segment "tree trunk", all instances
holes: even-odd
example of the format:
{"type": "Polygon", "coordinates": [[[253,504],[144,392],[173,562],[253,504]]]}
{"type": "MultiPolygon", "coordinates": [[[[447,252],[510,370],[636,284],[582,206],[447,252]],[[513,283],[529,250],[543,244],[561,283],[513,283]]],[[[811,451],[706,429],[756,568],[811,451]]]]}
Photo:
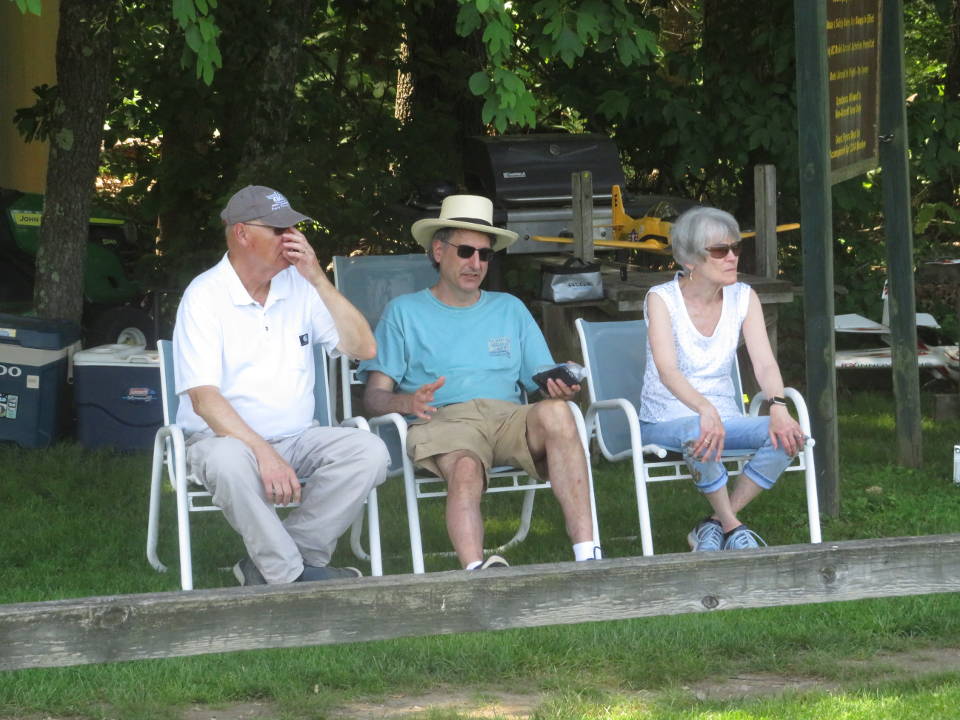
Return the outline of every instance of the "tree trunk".
{"type": "Polygon", "coordinates": [[[46,198],[36,263],[35,305],[39,317],[80,322],[83,308],[83,274],[90,208],[97,171],[110,84],[113,41],[112,34],[114,0],[61,0],[59,32],[56,53],[59,113],[52,123],[48,164],[46,198]]]}
{"type": "Polygon", "coordinates": [[[945,92],[947,102],[960,102],[960,0],[953,0],[949,26],[949,45],[947,54],[945,92]]]}
{"type": "MultiPolygon", "coordinates": [[[[211,206],[210,198],[228,191],[216,170],[211,171],[213,149],[213,130],[216,126],[213,91],[179,66],[184,43],[180,30],[171,22],[161,65],[163,75],[160,82],[167,89],[161,95],[158,115],[161,128],[160,162],[156,172],[156,182],[151,193],[157,213],[159,235],[157,245],[160,254],[166,257],[166,272],[177,274],[170,262],[192,264],[194,252],[204,250],[211,244],[218,248],[222,247],[222,237],[217,233],[204,234],[201,230],[209,221],[211,206]]],[[[226,49],[221,35],[221,50],[226,49]]]]}
{"type": "Polygon", "coordinates": [[[311,0],[271,0],[268,23],[258,28],[259,41],[264,51],[252,68],[251,95],[246,98],[246,134],[241,151],[237,187],[248,184],[285,185],[286,171],[281,160],[286,148],[292,118],[290,109],[297,80],[304,36],[309,26],[311,0]]]}
{"type": "MultiPolygon", "coordinates": [[[[459,6],[456,0],[436,0],[431,4],[423,3],[417,6],[416,15],[406,22],[411,88],[408,98],[408,120],[424,137],[430,139],[433,162],[423,164],[419,159],[407,164],[406,170],[415,175],[432,170],[430,166],[444,166],[449,174],[446,178],[459,175],[465,137],[483,133],[481,117],[483,99],[472,94],[468,88],[468,79],[473,73],[483,69],[486,55],[480,33],[461,38],[455,30],[459,6]]],[[[444,179],[440,178],[419,178],[423,180],[444,179]]]]}

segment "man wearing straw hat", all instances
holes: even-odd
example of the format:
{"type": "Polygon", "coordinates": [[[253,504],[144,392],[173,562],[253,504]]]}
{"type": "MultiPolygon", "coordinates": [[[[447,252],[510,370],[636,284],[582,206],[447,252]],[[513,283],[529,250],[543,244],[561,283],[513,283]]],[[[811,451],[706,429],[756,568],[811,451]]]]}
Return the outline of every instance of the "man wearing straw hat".
{"type": "Polygon", "coordinates": [[[387,307],[376,329],[378,355],[360,365],[366,376],[365,406],[370,415],[398,412],[412,419],[406,443],[413,462],[447,480],[446,524],[455,552],[465,570],[508,565],[500,555],[483,559],[483,528],[480,503],[486,484],[486,471],[497,465],[518,466],[535,478],[548,477],[564,517],[576,560],[599,558],[599,548],[594,546],[586,459],[574,419],[566,403],[580,388],[550,379],[545,393],[550,397],[534,404],[521,404],[520,382],[529,392],[537,388],[531,377],[541,366],[554,364],[543,336],[523,302],[511,295],[480,290],[493,253],[513,244],[518,234],[492,225],[492,201],[476,195],[455,195],[444,198],[439,217],[416,221],[411,232],[440,271],[434,287],[396,298],[387,307]]]}

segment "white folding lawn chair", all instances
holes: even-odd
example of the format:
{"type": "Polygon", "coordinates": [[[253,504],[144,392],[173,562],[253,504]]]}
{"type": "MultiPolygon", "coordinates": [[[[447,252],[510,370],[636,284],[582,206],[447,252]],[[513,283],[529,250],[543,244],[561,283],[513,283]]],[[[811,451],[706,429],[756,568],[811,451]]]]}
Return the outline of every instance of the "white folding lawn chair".
{"type": "MultiPolygon", "coordinates": [[[[608,461],[631,460],[636,490],[642,551],[645,556],[654,554],[647,489],[647,483],[692,479],[683,458],[667,459],[667,450],[656,445],[642,443],[638,412],[646,360],[646,324],[644,320],[591,322],[578,318],[576,324],[586,368],[590,403],[585,419],[588,436],[595,436],[601,452],[608,461]],[[649,461],[644,455],[655,455],[659,460],[649,461]]],[[[808,411],[802,396],[794,388],[785,388],[785,396],[793,405],[803,432],[810,439],[787,471],[804,472],[810,543],[821,543],[821,533],[813,448],[808,411]]],[[[739,474],[750,457],[742,453],[724,452],[723,459],[731,475],[739,474]]],[[[745,412],[739,368],[735,362],[732,372],[735,403],[745,412]]],[[[763,393],[757,393],[750,402],[749,413],[757,416],[764,400],[763,393]]]]}
{"type": "MultiPolygon", "coordinates": [[[[159,340],[158,345],[160,360],[164,425],[158,431],[155,438],[152,468],[146,553],[149,562],[158,572],[165,572],[167,568],[159,559],[157,553],[160,505],[163,494],[162,479],[165,470],[176,499],[181,581],[182,590],[193,590],[190,513],[220,511],[219,507],[213,504],[211,494],[191,476],[187,474],[185,445],[183,431],[175,422],[179,400],[174,390],[174,375],[171,340],[159,340]]],[[[363,519],[362,511],[354,522],[351,534],[351,549],[358,558],[370,562],[372,575],[382,575],[382,569],[377,492],[375,487],[366,500],[370,553],[365,552],[360,543],[363,519]]],[[[313,349],[316,363],[315,398],[315,419],[322,425],[333,425],[329,397],[325,353],[318,345],[313,349]]],[[[363,418],[349,418],[338,424],[368,430],[369,426],[363,418]]]]}

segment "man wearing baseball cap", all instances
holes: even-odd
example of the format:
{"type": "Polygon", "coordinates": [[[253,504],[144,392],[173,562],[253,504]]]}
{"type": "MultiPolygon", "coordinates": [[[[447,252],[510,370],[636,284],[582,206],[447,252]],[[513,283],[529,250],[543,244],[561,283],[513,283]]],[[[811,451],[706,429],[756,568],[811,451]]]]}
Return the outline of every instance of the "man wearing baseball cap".
{"type": "Polygon", "coordinates": [[[479,504],[486,486],[486,471],[499,464],[521,467],[534,478],[548,478],[562,510],[576,561],[598,558],[601,550],[594,542],[587,464],[574,419],[566,403],[580,388],[548,379],[545,400],[522,406],[518,383],[531,392],[537,388],[531,377],[541,366],[554,364],[543,336],[523,302],[511,295],[480,290],[493,253],[514,243],[518,234],[492,225],[492,201],[477,195],[456,195],[445,198],[438,217],[416,221],[411,232],[439,269],[439,280],[433,287],[396,298],[386,308],[377,326],[378,355],[359,366],[366,375],[365,407],[371,415],[398,412],[412,418],[407,437],[407,450],[414,462],[446,480],[448,489],[446,516],[448,534],[462,566],[468,570],[508,565],[500,555],[483,558],[483,528],[479,504]]]}
{"type": "Polygon", "coordinates": [[[294,210],[282,193],[264,186],[248,186],[233,195],[221,213],[228,250],[219,263],[194,279],[185,291],[178,310],[173,340],[176,393],[181,397],[176,421],[186,433],[188,472],[204,484],[244,542],[248,555],[233,568],[241,585],[319,580],[359,576],[359,569],[330,567],[328,563],[341,534],[352,525],[371,489],[384,481],[390,456],[382,442],[371,433],[351,428],[318,427],[314,422],[314,345],[319,343],[330,356],[374,357],[377,346],[367,321],[330,283],[306,237],[294,226],[310,218],[294,210]],[[281,521],[274,506],[301,503],[281,521]]]}

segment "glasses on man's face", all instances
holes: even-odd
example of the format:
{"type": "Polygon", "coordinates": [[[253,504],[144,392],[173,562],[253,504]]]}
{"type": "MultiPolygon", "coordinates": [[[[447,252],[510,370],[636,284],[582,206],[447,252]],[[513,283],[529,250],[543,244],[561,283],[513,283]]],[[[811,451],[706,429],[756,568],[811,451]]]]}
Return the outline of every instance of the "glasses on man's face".
{"type": "Polygon", "coordinates": [[[444,243],[457,249],[457,256],[462,259],[470,259],[476,251],[481,262],[488,262],[491,258],[494,252],[493,248],[478,248],[470,245],[462,244],[458,245],[443,239],[444,243]]]}
{"type": "Polygon", "coordinates": [[[245,222],[242,224],[246,225],[266,228],[272,230],[275,236],[281,236],[289,228],[280,227],[276,227],[258,223],[245,222]]]}
{"type": "Polygon", "coordinates": [[[722,259],[726,257],[728,252],[732,252],[735,257],[739,257],[742,250],[742,242],[738,241],[731,244],[718,245],[705,248],[706,252],[714,259],[722,259]]]}

